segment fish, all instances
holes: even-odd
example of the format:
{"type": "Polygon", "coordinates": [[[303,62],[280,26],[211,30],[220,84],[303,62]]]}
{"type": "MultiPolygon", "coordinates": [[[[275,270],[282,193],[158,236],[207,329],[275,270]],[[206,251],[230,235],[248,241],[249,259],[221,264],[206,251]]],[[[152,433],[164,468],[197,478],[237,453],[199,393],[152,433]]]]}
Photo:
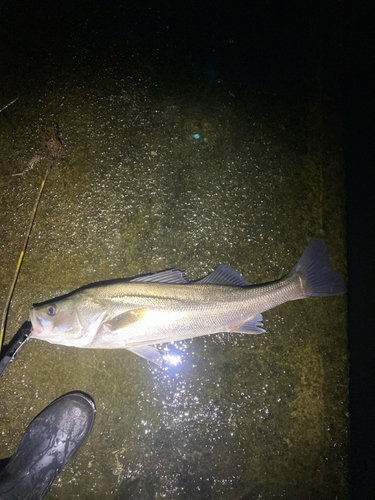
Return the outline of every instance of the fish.
{"type": "Polygon", "coordinates": [[[314,296],[328,296],[346,293],[345,280],[330,267],[327,245],[321,236],[311,242],[294,268],[282,278],[271,282],[252,285],[237,271],[227,264],[221,264],[212,273],[198,280],[188,281],[181,271],[172,269],[130,278],[123,278],[86,285],[65,295],[36,304],[29,310],[32,329],[31,338],[46,341],[50,343],[81,348],[108,349],[126,349],[160,366],[164,363],[162,353],[155,345],[223,332],[250,334],[264,334],[262,313],[286,302],[314,296]]]}

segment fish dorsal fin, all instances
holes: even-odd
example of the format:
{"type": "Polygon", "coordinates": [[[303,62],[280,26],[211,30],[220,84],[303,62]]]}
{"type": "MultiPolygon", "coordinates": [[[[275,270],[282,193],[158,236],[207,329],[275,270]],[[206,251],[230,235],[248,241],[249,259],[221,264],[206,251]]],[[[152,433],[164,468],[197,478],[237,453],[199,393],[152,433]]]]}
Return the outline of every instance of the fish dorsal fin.
{"type": "Polygon", "coordinates": [[[130,280],[131,282],[135,282],[152,283],[150,282],[158,283],[181,284],[187,284],[188,282],[184,277],[182,271],[171,269],[167,269],[169,270],[162,271],[152,274],[137,277],[130,280]]]}
{"type": "Polygon", "coordinates": [[[232,286],[249,286],[250,284],[239,272],[227,264],[221,264],[211,273],[207,276],[201,279],[197,280],[197,282],[207,284],[223,285],[232,286]]]}

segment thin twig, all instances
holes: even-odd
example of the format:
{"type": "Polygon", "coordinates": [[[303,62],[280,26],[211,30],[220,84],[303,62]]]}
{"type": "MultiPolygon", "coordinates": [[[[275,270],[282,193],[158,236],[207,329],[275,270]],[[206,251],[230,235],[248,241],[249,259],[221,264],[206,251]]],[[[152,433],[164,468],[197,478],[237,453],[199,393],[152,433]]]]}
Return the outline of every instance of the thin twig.
{"type": "Polygon", "coordinates": [[[6,105],[2,108],[0,109],[0,113],[11,105],[19,99],[18,97],[6,105]]]}
{"type": "Polygon", "coordinates": [[[9,294],[8,298],[3,314],[0,335],[0,352],[2,347],[3,343],[5,329],[6,325],[7,317],[9,310],[10,304],[14,290],[20,271],[26,249],[28,242],[29,237],[32,229],[36,213],[45,183],[53,165],[50,165],[47,170],[43,181],[42,182],[35,204],[33,210],[29,226],[24,243],[23,249],[20,255],[18,262],[16,271],[13,280],[9,294]]]}

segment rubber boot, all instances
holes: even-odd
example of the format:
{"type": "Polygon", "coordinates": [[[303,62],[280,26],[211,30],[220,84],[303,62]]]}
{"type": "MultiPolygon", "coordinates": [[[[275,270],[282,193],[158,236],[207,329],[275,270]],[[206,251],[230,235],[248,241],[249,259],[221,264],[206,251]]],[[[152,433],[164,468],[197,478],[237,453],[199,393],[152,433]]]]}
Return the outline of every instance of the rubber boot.
{"type": "Polygon", "coordinates": [[[71,459],[87,438],[92,428],[94,422],[96,409],[95,404],[91,397],[81,392],[74,392],[63,395],[53,402],[38,415],[28,426],[15,453],[0,474],[0,500],[40,500],[44,498],[56,477],[71,459]]]}

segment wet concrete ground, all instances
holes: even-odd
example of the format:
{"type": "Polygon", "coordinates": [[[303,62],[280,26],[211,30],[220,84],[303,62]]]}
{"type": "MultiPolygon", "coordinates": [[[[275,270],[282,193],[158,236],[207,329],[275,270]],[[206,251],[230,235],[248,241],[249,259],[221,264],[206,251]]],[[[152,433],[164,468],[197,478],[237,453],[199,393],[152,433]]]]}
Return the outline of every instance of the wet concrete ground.
{"type": "MultiPolygon", "coordinates": [[[[43,144],[44,130],[57,121],[63,146],[45,187],[12,304],[6,342],[27,318],[29,305],[56,296],[90,282],[155,271],[171,267],[183,269],[191,280],[205,275],[222,262],[228,262],[254,283],[275,280],[292,268],[309,242],[320,234],[326,238],[333,268],[345,276],[345,246],[343,181],[340,150],[333,138],[325,134],[318,94],[310,97],[304,118],[292,117],[289,109],[258,96],[239,94],[227,84],[197,85],[176,83],[165,86],[141,68],[135,76],[102,66],[96,69],[71,67],[51,73],[43,82],[38,75],[39,91],[27,92],[1,120],[1,303],[5,303],[34,202],[47,165],[42,161],[21,176],[12,175],[24,170],[43,144]]],[[[345,498],[347,483],[347,376],[346,297],[316,298],[285,304],[264,314],[266,334],[255,336],[225,334],[185,341],[173,347],[182,353],[182,364],[162,370],[126,351],[80,350],[31,340],[22,350],[1,381],[2,421],[1,457],[12,455],[28,422],[57,396],[72,390],[86,391],[97,401],[97,421],[87,443],[54,483],[48,498],[222,498],[345,498]]]]}
{"type": "MultiPolygon", "coordinates": [[[[48,128],[57,124],[62,145],[46,183],[12,303],[5,340],[6,344],[26,319],[31,304],[55,297],[91,282],[146,273],[172,267],[184,270],[190,280],[204,276],[225,261],[238,270],[252,283],[268,282],[288,273],[315,236],[325,236],[333,269],[346,277],[345,199],[340,117],[325,93],[321,79],[308,80],[291,96],[266,87],[261,92],[212,67],[189,69],[189,76],[160,67],[152,55],[126,59],[97,51],[95,57],[57,58],[41,70],[29,63],[26,75],[15,69],[1,74],[2,106],[18,96],[19,100],[0,115],[0,303],[5,305],[34,204],[49,161],[33,161],[43,150],[48,128]]],[[[286,304],[264,314],[264,335],[223,334],[188,340],[168,347],[182,357],[182,363],[162,370],[127,351],[82,350],[30,340],[8,368],[0,383],[0,459],[13,454],[28,423],[54,399],[72,389],[90,393],[97,405],[96,421],[89,439],[56,480],[46,498],[238,499],[274,498],[317,499],[348,498],[348,378],[346,296],[307,299],[286,304]]],[[[83,36],[77,43],[90,53],[83,36]]]]}

